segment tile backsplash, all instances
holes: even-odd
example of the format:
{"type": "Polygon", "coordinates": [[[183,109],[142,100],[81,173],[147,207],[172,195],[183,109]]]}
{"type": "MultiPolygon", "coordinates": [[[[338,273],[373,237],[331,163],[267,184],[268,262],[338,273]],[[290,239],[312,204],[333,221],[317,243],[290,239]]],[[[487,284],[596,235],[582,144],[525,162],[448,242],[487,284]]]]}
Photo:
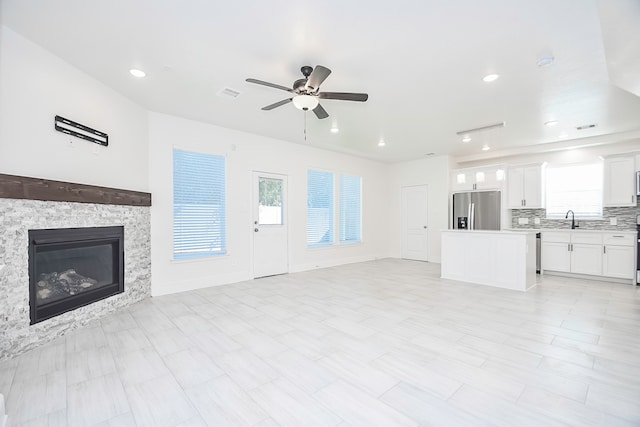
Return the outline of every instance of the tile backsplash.
{"type": "MultiPolygon", "coordinates": [[[[580,220],[576,219],[576,224],[578,224],[580,229],[595,230],[601,230],[636,231],[636,218],[640,213],[640,208],[636,207],[603,207],[603,220],[580,220]],[[617,225],[610,225],[610,218],[617,218],[617,225]]],[[[571,219],[566,219],[559,220],[546,218],[546,209],[512,209],[512,228],[516,229],[536,229],[540,228],[545,229],[570,228],[571,219]],[[519,218],[528,218],[529,223],[525,225],[518,223],[519,218]],[[535,218],[539,218],[541,224],[535,224],[535,218]]]]}

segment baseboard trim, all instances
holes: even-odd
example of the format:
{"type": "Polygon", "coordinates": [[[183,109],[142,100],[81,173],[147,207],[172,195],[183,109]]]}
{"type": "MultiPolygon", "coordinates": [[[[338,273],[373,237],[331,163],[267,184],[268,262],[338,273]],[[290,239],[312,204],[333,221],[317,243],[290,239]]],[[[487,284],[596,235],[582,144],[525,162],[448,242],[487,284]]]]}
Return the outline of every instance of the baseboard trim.
{"type": "Polygon", "coordinates": [[[541,275],[549,275],[565,277],[582,279],[594,281],[599,281],[617,283],[631,285],[635,285],[635,279],[624,279],[601,276],[598,276],[572,273],[554,271],[550,270],[541,270],[541,275]]]}

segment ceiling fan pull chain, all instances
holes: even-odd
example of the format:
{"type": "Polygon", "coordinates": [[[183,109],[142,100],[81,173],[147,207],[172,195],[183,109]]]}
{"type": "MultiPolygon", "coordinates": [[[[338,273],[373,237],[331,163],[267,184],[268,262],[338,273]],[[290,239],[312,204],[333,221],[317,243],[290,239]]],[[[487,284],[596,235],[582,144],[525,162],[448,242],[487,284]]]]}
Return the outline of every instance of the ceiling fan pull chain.
{"type": "Polygon", "coordinates": [[[304,137],[305,143],[307,140],[307,134],[306,130],[307,126],[306,121],[307,123],[306,117],[307,119],[307,113],[305,110],[304,115],[304,137]]]}

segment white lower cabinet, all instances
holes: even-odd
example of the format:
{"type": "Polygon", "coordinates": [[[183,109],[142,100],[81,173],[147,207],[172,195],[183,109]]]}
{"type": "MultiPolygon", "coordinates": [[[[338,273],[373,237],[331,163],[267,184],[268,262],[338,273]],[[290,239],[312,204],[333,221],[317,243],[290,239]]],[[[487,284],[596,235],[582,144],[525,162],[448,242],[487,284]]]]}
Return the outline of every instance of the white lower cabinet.
{"type": "Polygon", "coordinates": [[[605,233],[603,237],[604,248],[603,249],[603,275],[610,277],[625,279],[635,279],[636,252],[636,236],[630,234],[612,233],[605,233]]]}
{"type": "Polygon", "coordinates": [[[549,270],[561,272],[571,272],[571,254],[569,250],[569,243],[561,242],[553,242],[543,241],[541,248],[541,266],[543,270],[549,270]]]}
{"type": "Polygon", "coordinates": [[[602,245],[594,244],[571,243],[571,272],[578,274],[596,275],[598,276],[602,275],[603,253],[603,249],[602,245]]]}
{"type": "Polygon", "coordinates": [[[635,275],[636,250],[635,245],[637,234],[630,232],[618,233],[590,231],[542,231],[542,253],[541,266],[543,271],[578,274],[614,278],[635,280],[635,275]]]}

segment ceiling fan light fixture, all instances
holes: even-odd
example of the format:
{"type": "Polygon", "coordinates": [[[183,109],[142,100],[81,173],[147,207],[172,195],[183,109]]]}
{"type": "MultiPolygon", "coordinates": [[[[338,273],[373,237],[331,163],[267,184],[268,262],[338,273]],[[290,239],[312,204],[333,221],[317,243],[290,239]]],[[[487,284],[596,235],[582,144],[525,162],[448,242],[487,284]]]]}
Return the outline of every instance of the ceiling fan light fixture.
{"type": "Polygon", "coordinates": [[[292,101],[296,108],[305,111],[314,109],[318,106],[319,102],[318,98],[314,96],[303,94],[294,97],[292,101]]]}

